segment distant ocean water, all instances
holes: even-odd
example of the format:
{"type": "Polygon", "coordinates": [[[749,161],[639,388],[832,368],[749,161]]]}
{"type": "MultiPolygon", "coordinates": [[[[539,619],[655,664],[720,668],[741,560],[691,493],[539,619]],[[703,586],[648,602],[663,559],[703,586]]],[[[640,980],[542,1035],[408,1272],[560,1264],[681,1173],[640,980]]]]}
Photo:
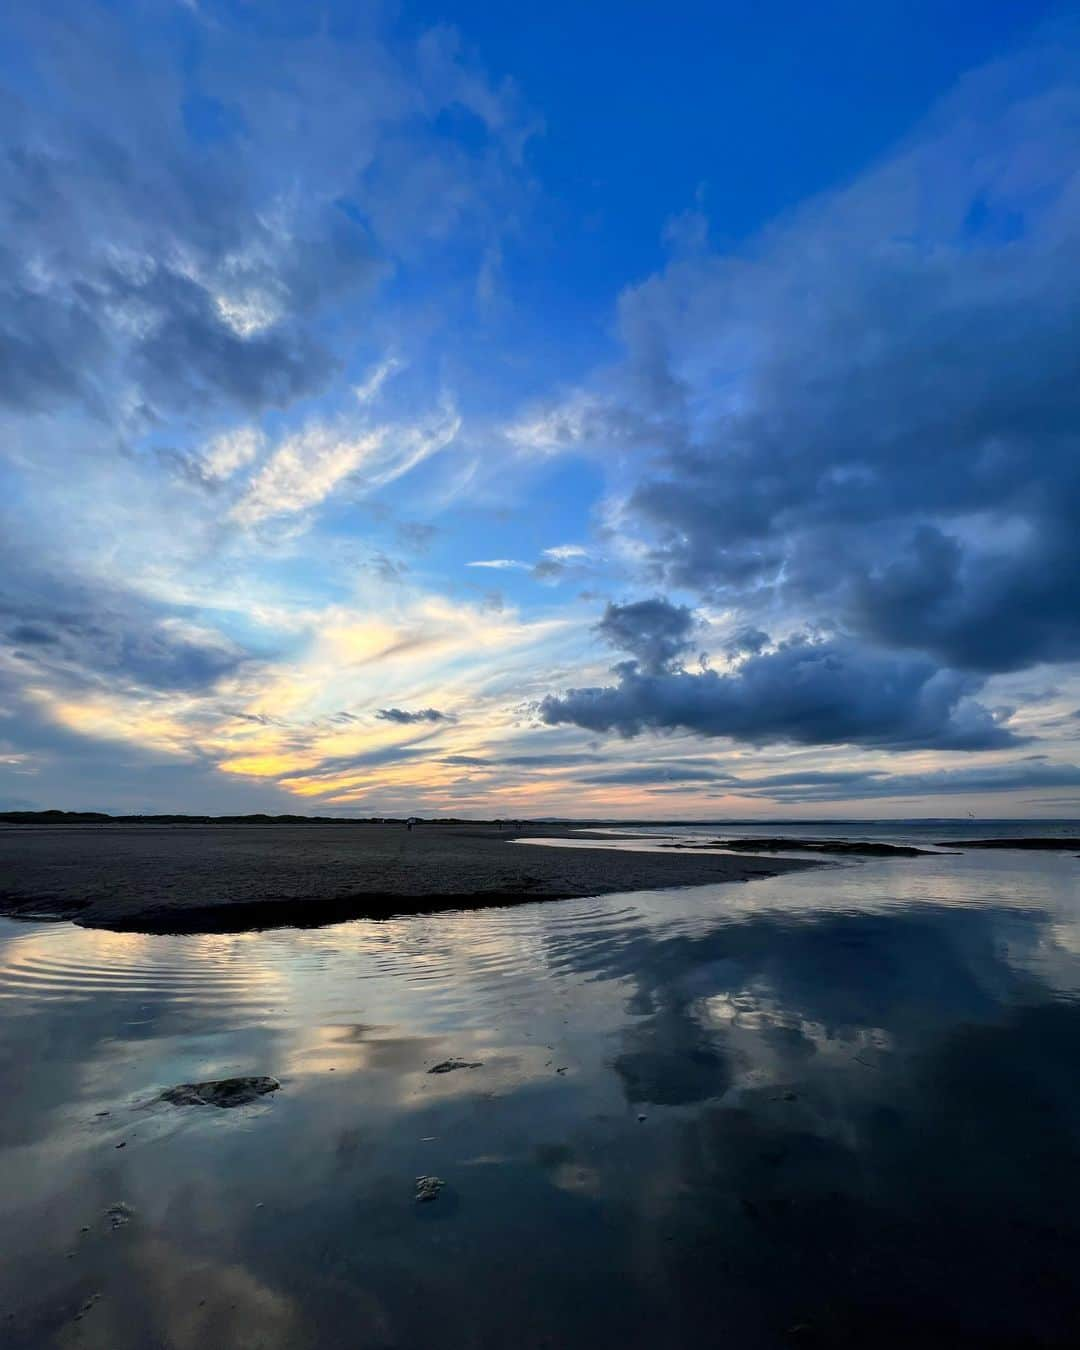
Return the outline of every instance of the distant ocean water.
{"type": "Polygon", "coordinates": [[[908,843],[925,846],[953,840],[973,839],[1080,836],[1080,819],[979,819],[963,817],[959,818],[866,819],[790,820],[751,821],[725,820],[710,822],[611,826],[618,831],[664,838],[675,837],[696,841],[725,837],[761,837],[780,836],[813,840],[825,839],[874,840],[892,843],[908,843]]]}

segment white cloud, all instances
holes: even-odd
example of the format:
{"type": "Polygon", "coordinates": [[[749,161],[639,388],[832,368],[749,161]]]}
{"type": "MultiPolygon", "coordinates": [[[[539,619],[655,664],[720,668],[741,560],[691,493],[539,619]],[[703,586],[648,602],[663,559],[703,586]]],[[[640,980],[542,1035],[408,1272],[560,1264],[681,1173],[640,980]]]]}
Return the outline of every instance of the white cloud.
{"type": "Polygon", "coordinates": [[[208,477],[218,480],[229,478],[240,469],[253,462],[257,457],[264,444],[264,437],[259,429],[251,426],[243,426],[221,434],[209,442],[203,455],[202,465],[203,471],[208,477]]]}
{"type": "Polygon", "coordinates": [[[368,493],[408,473],[425,459],[449,445],[460,429],[461,419],[449,405],[424,423],[403,427],[384,425],[350,433],[339,425],[316,423],[283,441],[232,510],[232,517],[243,525],[252,525],[274,516],[293,514],[318,506],[347,479],[355,478],[357,490],[368,493]]]}
{"type": "Polygon", "coordinates": [[[501,558],[495,559],[469,561],[466,566],[476,568],[483,568],[495,570],[528,570],[529,564],[518,560],[501,558]]]}
{"type": "Polygon", "coordinates": [[[562,402],[533,410],[506,427],[505,435],[515,448],[526,453],[547,455],[559,453],[588,441],[595,416],[601,407],[594,395],[576,390],[562,402]]]}
{"type": "Polygon", "coordinates": [[[386,381],[405,367],[403,362],[394,356],[388,358],[374,366],[365,379],[352,390],[361,404],[368,404],[377,397],[386,381]]]}

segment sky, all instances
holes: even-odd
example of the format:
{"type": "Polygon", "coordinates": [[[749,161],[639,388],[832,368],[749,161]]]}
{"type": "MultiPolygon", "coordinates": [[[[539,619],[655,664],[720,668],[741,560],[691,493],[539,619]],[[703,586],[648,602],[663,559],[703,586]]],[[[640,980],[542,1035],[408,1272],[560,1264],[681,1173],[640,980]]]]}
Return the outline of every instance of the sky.
{"type": "Polygon", "coordinates": [[[7,10],[0,35],[0,809],[596,817],[665,819],[1080,815],[1080,106],[1080,6],[1029,0],[573,5],[276,3],[272,0],[50,0],[7,10]]]}

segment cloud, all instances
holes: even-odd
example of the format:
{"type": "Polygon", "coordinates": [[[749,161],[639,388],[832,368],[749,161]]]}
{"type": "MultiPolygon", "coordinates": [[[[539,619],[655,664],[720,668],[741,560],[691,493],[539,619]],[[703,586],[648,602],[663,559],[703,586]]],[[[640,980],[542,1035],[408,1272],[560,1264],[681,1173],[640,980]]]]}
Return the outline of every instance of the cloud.
{"type": "Polygon", "coordinates": [[[344,424],[315,423],[285,440],[275,450],[232,509],[232,518],[244,525],[253,525],[275,516],[295,514],[319,505],[346,480],[353,480],[357,492],[369,492],[402,477],[432,455],[448,446],[460,430],[461,420],[452,408],[447,407],[424,423],[396,427],[385,425],[356,430],[344,424]]]}
{"type": "Polygon", "coordinates": [[[258,427],[240,426],[230,431],[222,433],[212,439],[203,452],[201,465],[204,475],[213,480],[224,480],[251,464],[258,456],[264,446],[264,438],[258,427]]]}
{"type": "MultiPolygon", "coordinates": [[[[930,770],[918,773],[896,774],[881,770],[821,771],[795,771],[746,779],[734,779],[730,790],[737,795],[752,795],[789,803],[812,801],[852,800],[903,797],[932,797],[940,795],[974,795],[984,793],[1038,791],[1054,788],[1080,788],[1080,765],[1023,761],[953,770],[930,770]]],[[[1080,800],[1080,795],[1066,800],[1074,805],[1080,800]]]]}
{"type": "Polygon", "coordinates": [[[609,785],[649,785],[710,783],[714,782],[733,783],[739,781],[728,774],[705,768],[674,765],[666,766],[661,763],[656,765],[646,765],[606,771],[578,778],[577,781],[590,785],[604,786],[609,785]]]}
{"type": "Polygon", "coordinates": [[[588,552],[583,546],[574,544],[549,547],[543,550],[544,557],[563,562],[586,557],[588,552]]]}
{"type": "Polygon", "coordinates": [[[556,583],[574,575],[581,575],[583,569],[589,562],[589,552],[581,545],[569,544],[544,549],[541,556],[532,569],[532,575],[538,580],[550,583],[556,583]]]}
{"type": "Polygon", "coordinates": [[[815,745],[848,743],[897,749],[985,750],[1016,744],[1019,739],[973,698],[981,685],[977,678],[941,669],[928,658],[878,652],[843,637],[815,639],[801,633],[778,644],[773,650],[752,655],[729,674],[706,669],[692,675],[678,665],[694,626],[690,610],[658,599],[627,606],[609,605],[596,629],[633,658],[616,666],[617,685],[570,690],[562,696],[548,695],[540,704],[541,719],[548,724],[572,723],[595,732],[615,732],[628,738],[646,731],[684,731],[758,744],[785,742],[815,745]]]}
{"type": "Polygon", "coordinates": [[[408,724],[450,722],[455,720],[452,716],[434,708],[428,708],[416,711],[408,711],[393,707],[378,709],[375,715],[378,719],[399,724],[408,724]]]}
{"type": "Polygon", "coordinates": [[[639,667],[646,673],[655,673],[669,668],[691,648],[690,637],[695,627],[695,621],[689,607],[674,605],[660,597],[623,605],[609,603],[594,630],[611,645],[630,653],[639,667]]]}
{"type": "Polygon", "coordinates": [[[756,655],[771,643],[770,635],[763,630],[750,626],[744,626],[735,631],[723,644],[723,648],[725,655],[732,659],[747,655],[756,655]]]}
{"type": "Polygon", "coordinates": [[[587,556],[585,549],[576,545],[568,545],[555,547],[543,550],[540,558],[534,565],[518,559],[500,558],[470,561],[465,565],[471,568],[478,568],[494,570],[513,570],[530,571],[534,578],[541,581],[554,581],[562,578],[573,564],[578,563],[587,556]]]}
{"type": "Polygon", "coordinates": [[[145,395],[156,405],[184,410],[221,400],[255,413],[267,408],[284,408],[301,397],[323,388],[339,363],[312,334],[296,323],[285,319],[261,330],[237,331],[206,285],[154,263],[150,276],[110,277],[106,288],[109,302],[149,326],[129,347],[127,371],[135,377],[145,395]]]}
{"type": "Polygon", "coordinates": [[[253,415],[317,393],[342,366],[332,326],[346,303],[361,307],[398,264],[452,248],[474,268],[494,248],[521,192],[520,156],[533,122],[509,84],[496,88],[438,29],[413,43],[394,43],[367,24],[333,35],[315,23],[250,22],[224,7],[172,7],[167,40],[154,13],[135,23],[127,7],[91,7],[61,0],[47,10],[25,9],[5,23],[7,62],[21,73],[8,87],[0,136],[0,404],[26,414],[56,413],[66,402],[124,430],[145,429],[173,411],[201,417],[232,406],[253,415]],[[483,153],[470,153],[458,142],[446,115],[467,106],[483,141],[483,153]]]}
{"type": "Polygon", "coordinates": [[[554,752],[552,753],[538,753],[501,756],[499,762],[504,765],[516,767],[541,768],[561,768],[581,764],[601,762],[602,756],[598,754],[563,753],[554,752]]]}
{"type": "Polygon", "coordinates": [[[206,690],[237,671],[252,658],[232,642],[179,611],[155,607],[138,595],[101,584],[67,582],[14,565],[8,572],[10,588],[0,592],[0,651],[7,647],[17,661],[24,682],[43,681],[57,688],[83,688],[96,684],[178,692],[206,690]]]}
{"type": "Polygon", "coordinates": [[[679,251],[663,271],[623,293],[618,310],[625,360],[570,398],[567,410],[532,419],[567,446],[618,447],[632,466],[612,505],[614,525],[661,585],[692,590],[753,625],[768,613],[840,625],[867,642],[931,655],[943,666],[986,673],[1080,658],[1080,609],[1073,594],[1080,569],[1080,380],[1074,331],[1080,295],[1080,65],[1075,28],[1057,27],[1024,53],[969,76],[901,150],[849,186],[823,197],[762,233],[739,252],[679,251]]]}

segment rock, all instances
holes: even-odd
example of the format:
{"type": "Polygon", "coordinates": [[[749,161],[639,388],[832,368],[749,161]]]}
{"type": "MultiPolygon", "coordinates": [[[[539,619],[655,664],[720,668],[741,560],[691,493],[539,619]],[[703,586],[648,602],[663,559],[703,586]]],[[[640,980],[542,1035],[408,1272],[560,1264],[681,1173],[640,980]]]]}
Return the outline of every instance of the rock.
{"type": "Polygon", "coordinates": [[[442,1074],[461,1069],[469,1069],[482,1067],[483,1063],[478,1061],[472,1062],[457,1058],[451,1058],[437,1064],[428,1070],[428,1074],[442,1074]]]}
{"type": "Polygon", "coordinates": [[[429,1202],[434,1200],[445,1185],[444,1181],[434,1176],[417,1176],[416,1181],[416,1190],[414,1199],[418,1202],[429,1202]]]}
{"type": "Polygon", "coordinates": [[[715,847],[738,852],[774,852],[787,850],[828,854],[886,857],[934,856],[932,851],[908,845],[896,845],[878,841],[867,841],[836,839],[802,839],[795,837],[777,836],[718,840],[709,845],[687,845],[683,847],[715,847]]]}
{"type": "Polygon", "coordinates": [[[166,1090],[159,1099],[175,1105],[210,1105],[222,1108],[230,1108],[253,1102],[261,1096],[277,1091],[281,1086],[278,1080],[269,1076],[250,1076],[190,1084],[182,1084],[166,1090]]]}
{"type": "Polygon", "coordinates": [[[100,1292],[96,1292],[86,1299],[75,1316],[74,1320],[78,1321],[82,1319],[86,1314],[92,1310],[95,1305],[103,1296],[100,1292]]]}
{"type": "Polygon", "coordinates": [[[133,1209],[125,1203],[119,1201],[108,1208],[104,1216],[109,1225],[114,1231],[126,1225],[131,1219],[134,1213],[133,1209]]]}

